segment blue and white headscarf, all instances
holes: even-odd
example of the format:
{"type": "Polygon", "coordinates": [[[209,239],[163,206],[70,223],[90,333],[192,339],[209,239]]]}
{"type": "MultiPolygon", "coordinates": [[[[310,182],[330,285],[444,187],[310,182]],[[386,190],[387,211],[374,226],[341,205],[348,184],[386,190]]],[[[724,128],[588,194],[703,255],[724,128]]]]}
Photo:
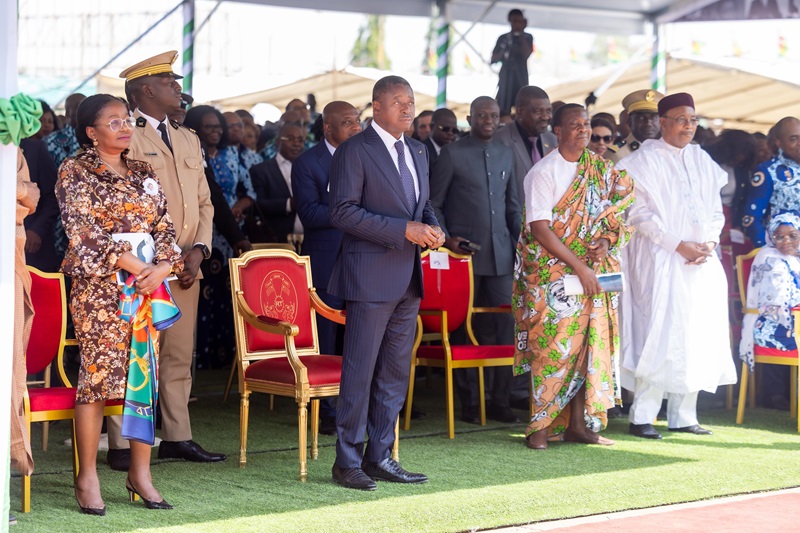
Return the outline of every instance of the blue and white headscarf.
{"type": "Polygon", "coordinates": [[[793,210],[782,210],[772,216],[769,222],[768,230],[770,237],[775,233],[779,226],[783,225],[787,225],[791,226],[800,232],[800,213],[793,210]]]}

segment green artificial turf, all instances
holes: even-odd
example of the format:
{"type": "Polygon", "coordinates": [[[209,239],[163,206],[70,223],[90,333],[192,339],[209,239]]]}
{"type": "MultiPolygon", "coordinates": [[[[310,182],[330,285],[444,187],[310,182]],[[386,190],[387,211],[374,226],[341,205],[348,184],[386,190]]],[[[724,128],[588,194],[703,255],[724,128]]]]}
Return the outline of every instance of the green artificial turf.
{"type": "Polygon", "coordinates": [[[229,454],[225,463],[205,464],[158,460],[154,450],[152,473],[156,485],[175,511],[148,511],[140,502],[129,504],[124,486],[125,474],[108,469],[103,451],[99,455],[100,478],[108,513],[104,518],[80,515],[72,493],[70,449],[60,443],[70,435],[67,422],[52,426],[49,451],[41,452],[40,430],[35,427],[33,437],[36,472],[32,479],[32,513],[20,513],[21,479],[11,479],[12,512],[19,518],[14,532],[158,531],[229,532],[468,531],[702,499],[725,495],[800,486],[800,436],[787,412],[758,409],[746,412],[746,426],[734,425],[735,412],[717,408],[700,411],[701,423],[715,431],[711,437],[669,433],[662,421],[658,425],[665,437],[661,442],[627,436],[627,419],[613,419],[604,435],[618,441],[612,448],[554,443],[545,451],[532,451],[523,446],[524,424],[506,425],[490,422],[484,429],[457,421],[455,440],[446,439],[442,379],[433,377],[433,389],[426,389],[423,379],[418,382],[415,404],[428,413],[427,419],[413,422],[411,432],[401,432],[400,456],[405,468],[426,473],[432,481],[424,485],[406,486],[384,483],[372,494],[344,489],[332,483],[330,473],[335,454],[334,437],[321,436],[320,459],[309,462],[308,483],[298,482],[296,408],[289,399],[276,399],[276,411],[268,412],[266,396],[254,395],[251,407],[247,468],[238,468],[238,394],[223,405],[221,395],[226,375],[218,371],[201,371],[196,382],[197,402],[191,404],[195,440],[208,449],[229,454]]]}

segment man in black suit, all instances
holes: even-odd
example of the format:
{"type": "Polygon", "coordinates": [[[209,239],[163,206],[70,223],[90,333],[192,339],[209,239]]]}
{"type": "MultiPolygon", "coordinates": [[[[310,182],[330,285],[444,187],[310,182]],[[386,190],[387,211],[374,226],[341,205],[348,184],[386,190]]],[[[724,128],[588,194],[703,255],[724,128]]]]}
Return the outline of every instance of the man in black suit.
{"type": "Polygon", "coordinates": [[[26,234],[25,254],[27,264],[45,272],[57,272],[61,263],[55,250],[55,225],[59,217],[59,210],[54,191],[55,184],[57,179],[57,170],[54,162],[44,142],[31,138],[21,140],[20,146],[29,169],[31,181],[39,187],[40,197],[36,211],[25,218],[24,223],[26,234]]]}
{"type": "MultiPolygon", "coordinates": [[[[463,253],[458,246],[463,240],[481,245],[481,250],[473,254],[474,306],[479,307],[493,307],[511,303],[516,243],[521,225],[521,209],[517,194],[512,150],[493,139],[498,129],[500,110],[496,100],[483,95],[472,102],[468,119],[471,126],[470,135],[444,147],[431,173],[431,203],[447,237],[445,244],[451,250],[463,253]]],[[[488,417],[508,424],[519,420],[509,407],[509,396],[512,372],[509,367],[486,368],[487,388],[492,396],[488,417]]],[[[509,345],[514,343],[514,323],[511,315],[482,314],[474,319],[476,337],[481,345],[509,345]]],[[[458,369],[455,375],[462,407],[462,419],[470,423],[479,423],[478,406],[478,378],[476,369],[458,369]]],[[[466,339],[463,330],[458,336],[463,343],[466,339]]]]}
{"type": "Polygon", "coordinates": [[[256,202],[274,238],[273,242],[288,242],[289,234],[303,234],[302,225],[299,220],[291,190],[291,181],[292,163],[302,152],[304,148],[305,137],[304,130],[295,122],[286,122],[279,128],[277,142],[278,152],[274,158],[253,166],[250,170],[252,184],[257,196],[256,202]]]}
{"type": "Polygon", "coordinates": [[[336,460],[332,470],[333,480],[347,488],[376,490],[376,480],[404,483],[423,483],[428,479],[425,475],[405,471],[391,456],[395,424],[407,390],[416,318],[423,290],[420,252],[423,247],[435,248],[444,243],[444,236],[429,202],[428,165],[425,145],[403,135],[410,127],[415,114],[414,95],[408,81],[396,76],[387,76],[378,81],[373,88],[373,121],[365,131],[350,138],[337,148],[333,158],[330,183],[331,223],[345,233],[328,288],[330,293],[345,300],[347,312],[340,393],[337,409],[337,431],[336,460]],[[368,447],[364,450],[365,433],[369,435],[368,447]]]}
{"type": "Polygon", "coordinates": [[[428,147],[429,167],[432,168],[443,146],[454,142],[458,137],[457,119],[455,114],[450,110],[446,108],[441,108],[434,111],[431,122],[431,133],[424,143],[428,147]]]}
{"type": "MultiPolygon", "coordinates": [[[[329,179],[333,153],[341,143],[361,131],[358,113],[355,107],[346,102],[336,101],[326,104],[322,114],[324,140],[299,156],[292,164],[292,191],[297,212],[304,229],[303,254],[310,256],[313,283],[321,299],[329,306],[340,310],[343,306],[343,300],[328,293],[328,284],[342,239],[342,232],[334,227],[330,222],[329,179]]],[[[341,354],[337,349],[337,339],[343,327],[317,314],[317,324],[320,352],[324,354],[341,354]]],[[[335,418],[336,414],[335,401],[325,398],[320,401],[320,433],[332,435],[336,432],[335,418]]]]}

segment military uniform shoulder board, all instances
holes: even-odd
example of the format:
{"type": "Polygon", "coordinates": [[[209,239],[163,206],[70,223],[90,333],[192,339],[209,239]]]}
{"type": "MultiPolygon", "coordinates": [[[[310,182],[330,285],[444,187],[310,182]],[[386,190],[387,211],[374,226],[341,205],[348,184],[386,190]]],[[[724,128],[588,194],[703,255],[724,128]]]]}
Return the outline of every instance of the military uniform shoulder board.
{"type": "Polygon", "coordinates": [[[618,139],[612,146],[616,147],[617,148],[621,148],[627,144],[627,140],[625,139],[618,139]]]}
{"type": "Polygon", "coordinates": [[[635,151],[636,150],[640,147],[640,143],[638,141],[634,141],[630,143],[630,147],[631,151],[635,151]]]}
{"type": "Polygon", "coordinates": [[[170,123],[174,129],[178,129],[180,125],[177,121],[170,119],[170,123]]]}
{"type": "Polygon", "coordinates": [[[193,129],[189,127],[184,124],[173,121],[172,121],[177,130],[177,128],[181,128],[186,129],[192,133],[196,135],[197,135],[197,132],[193,129]]]}
{"type": "Polygon", "coordinates": [[[136,126],[139,127],[145,127],[147,123],[147,120],[143,117],[138,117],[136,121],[136,126]]]}

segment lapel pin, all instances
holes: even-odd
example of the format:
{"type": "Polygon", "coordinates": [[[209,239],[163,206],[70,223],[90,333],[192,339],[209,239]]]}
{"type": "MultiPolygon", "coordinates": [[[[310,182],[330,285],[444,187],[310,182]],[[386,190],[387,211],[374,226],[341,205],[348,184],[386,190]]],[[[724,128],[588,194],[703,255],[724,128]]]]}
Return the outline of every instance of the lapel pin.
{"type": "Polygon", "coordinates": [[[418,154],[419,153],[421,155],[423,153],[422,150],[419,150],[418,154]]]}

